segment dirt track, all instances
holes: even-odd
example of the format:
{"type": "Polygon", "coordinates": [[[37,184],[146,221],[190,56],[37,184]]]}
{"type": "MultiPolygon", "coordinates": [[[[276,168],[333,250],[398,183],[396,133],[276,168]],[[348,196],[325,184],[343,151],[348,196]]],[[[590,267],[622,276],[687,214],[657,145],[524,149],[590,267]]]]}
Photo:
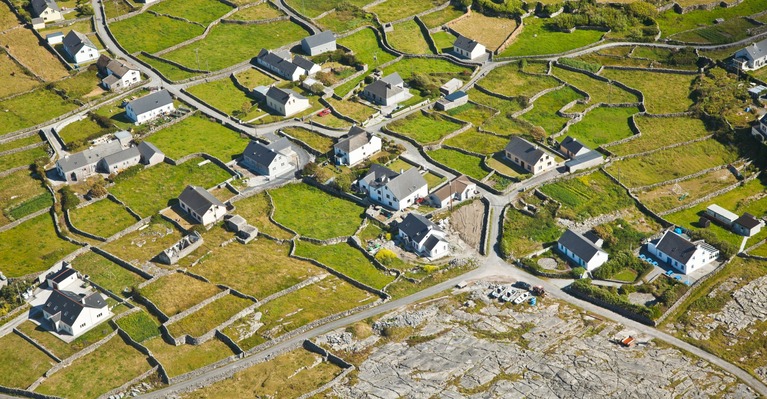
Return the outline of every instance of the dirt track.
{"type": "Polygon", "coordinates": [[[452,227],[467,244],[480,251],[480,242],[482,234],[482,225],[486,209],[484,205],[481,201],[474,201],[473,203],[463,206],[453,213],[450,222],[452,227]]]}

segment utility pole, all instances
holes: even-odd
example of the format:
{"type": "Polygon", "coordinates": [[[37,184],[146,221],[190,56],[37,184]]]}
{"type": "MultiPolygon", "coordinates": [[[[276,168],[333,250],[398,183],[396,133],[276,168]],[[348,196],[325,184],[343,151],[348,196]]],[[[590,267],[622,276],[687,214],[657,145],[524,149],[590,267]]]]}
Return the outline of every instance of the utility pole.
{"type": "Polygon", "coordinates": [[[199,53],[199,47],[196,47],[195,49],[196,59],[197,67],[198,71],[200,69],[199,56],[198,51],[199,53]]]}

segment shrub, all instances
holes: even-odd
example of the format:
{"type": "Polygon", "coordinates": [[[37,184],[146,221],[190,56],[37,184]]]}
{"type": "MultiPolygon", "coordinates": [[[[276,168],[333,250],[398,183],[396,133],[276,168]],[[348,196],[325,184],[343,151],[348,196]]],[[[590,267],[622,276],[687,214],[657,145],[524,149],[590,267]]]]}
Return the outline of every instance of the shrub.
{"type": "Polygon", "coordinates": [[[438,268],[440,267],[433,265],[425,265],[421,267],[426,273],[432,273],[440,269],[438,268]]]}
{"type": "Polygon", "coordinates": [[[62,210],[66,211],[75,209],[80,202],[79,198],[73,190],[69,186],[65,186],[58,191],[61,195],[62,210]]]}
{"type": "Polygon", "coordinates": [[[572,269],[571,269],[570,273],[571,277],[578,279],[578,278],[582,277],[585,272],[585,269],[582,267],[576,267],[572,269]]]}
{"type": "Polygon", "coordinates": [[[385,248],[381,248],[376,254],[374,258],[382,264],[389,266],[393,261],[397,259],[397,254],[392,251],[385,248]]]}

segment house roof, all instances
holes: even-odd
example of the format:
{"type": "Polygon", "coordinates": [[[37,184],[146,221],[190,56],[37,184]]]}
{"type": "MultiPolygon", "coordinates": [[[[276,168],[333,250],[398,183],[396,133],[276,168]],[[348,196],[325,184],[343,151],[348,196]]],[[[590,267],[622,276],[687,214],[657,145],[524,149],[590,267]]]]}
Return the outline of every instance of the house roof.
{"type": "Polygon", "coordinates": [[[310,71],[314,68],[319,66],[315,63],[301,56],[296,55],[293,59],[292,63],[299,67],[303,69],[308,73],[310,71]]]}
{"type": "Polygon", "coordinates": [[[450,197],[451,194],[462,193],[468,187],[473,184],[466,175],[462,175],[452,181],[448,184],[444,185],[437,190],[432,193],[440,202],[450,197]]]}
{"type": "Polygon", "coordinates": [[[334,32],[328,30],[317,34],[306,37],[302,40],[302,44],[306,44],[310,48],[318,47],[319,46],[333,42],[336,40],[334,32]]]}
{"type": "Polygon", "coordinates": [[[291,61],[291,56],[290,52],[283,50],[273,52],[265,49],[262,49],[257,58],[264,64],[270,65],[278,70],[280,74],[286,77],[290,77],[299,69],[305,70],[295,63],[291,61]]]}
{"type": "Polygon", "coordinates": [[[57,11],[62,11],[58,5],[55,0],[31,0],[31,6],[34,13],[38,16],[48,8],[57,11]]]}
{"type": "Polygon", "coordinates": [[[452,93],[445,96],[444,99],[448,101],[452,102],[464,97],[468,96],[468,94],[462,91],[456,91],[452,93]]]}
{"type": "Polygon", "coordinates": [[[598,158],[603,158],[602,154],[597,151],[593,150],[589,150],[589,151],[583,154],[579,155],[574,158],[570,160],[565,162],[566,167],[572,167],[584,163],[591,161],[598,158]]]}
{"type": "Polygon", "coordinates": [[[77,272],[73,269],[69,267],[66,267],[61,270],[52,276],[48,278],[50,280],[57,284],[65,280],[71,276],[76,274],[77,272]]]}
{"type": "Polygon", "coordinates": [[[102,144],[81,152],[67,156],[58,160],[57,164],[64,174],[68,173],[84,167],[98,163],[103,158],[107,156],[118,152],[122,150],[122,146],[119,141],[115,140],[102,144]]]}
{"type": "Polygon", "coordinates": [[[268,167],[278,155],[285,155],[280,152],[291,145],[288,139],[284,137],[267,145],[261,143],[256,141],[251,141],[243,152],[243,156],[248,158],[258,165],[268,167]]]}
{"type": "Polygon", "coordinates": [[[64,36],[63,32],[53,32],[55,33],[48,34],[46,35],[46,39],[48,39],[58,37],[62,37],[64,36]]]}
{"type": "Polygon", "coordinates": [[[528,164],[535,165],[546,153],[536,145],[518,136],[513,136],[505,148],[506,151],[522,160],[523,161],[528,164]]]}
{"type": "Polygon", "coordinates": [[[365,91],[377,97],[387,99],[392,97],[400,93],[405,90],[402,86],[405,83],[397,72],[391,74],[372,83],[365,87],[364,91],[365,91]]]}
{"type": "Polygon", "coordinates": [[[438,237],[434,235],[429,235],[423,245],[426,250],[431,251],[432,251],[437,244],[442,241],[441,237],[438,237]]]}
{"type": "Polygon", "coordinates": [[[749,230],[759,226],[762,222],[749,213],[745,213],[733,222],[733,223],[741,226],[749,230]]]}
{"type": "Polygon", "coordinates": [[[592,241],[580,234],[568,229],[563,234],[558,241],[558,243],[568,249],[586,262],[590,261],[596,254],[602,251],[599,247],[595,245],[592,241]]]}
{"type": "Polygon", "coordinates": [[[63,45],[69,54],[72,55],[77,54],[82,48],[87,47],[91,48],[96,49],[96,47],[87,36],[81,33],[72,30],[64,37],[63,41],[63,45]]]}
{"type": "Polygon", "coordinates": [[[45,22],[43,18],[37,17],[31,19],[31,24],[32,22],[33,26],[35,25],[44,24],[45,22]]]}
{"type": "Polygon", "coordinates": [[[742,51],[746,52],[750,58],[754,60],[767,56],[767,38],[758,42],[752,44],[743,48],[742,51]]]}
{"type": "Polygon", "coordinates": [[[457,39],[454,41],[453,46],[461,49],[465,51],[471,52],[475,50],[479,46],[483,46],[478,42],[468,38],[460,34],[457,39]]]}
{"type": "Polygon", "coordinates": [[[367,174],[361,179],[366,182],[372,186],[381,186],[391,179],[397,176],[399,174],[382,165],[378,164],[372,164],[367,174]]]}
{"type": "Polygon", "coordinates": [[[583,149],[589,150],[590,149],[576,139],[568,135],[559,145],[564,148],[569,152],[574,154],[578,154],[583,149]]]}
{"type": "Polygon", "coordinates": [[[697,246],[685,238],[669,230],[667,230],[656,245],[656,248],[680,263],[685,264],[688,262],[695,252],[697,248],[697,246]]]}
{"type": "Polygon", "coordinates": [[[55,315],[57,319],[70,326],[73,325],[82,311],[86,307],[99,309],[107,306],[106,302],[100,293],[94,292],[84,297],[81,297],[70,291],[62,291],[55,288],[45,303],[44,310],[51,315],[55,315]]]}
{"type": "Polygon", "coordinates": [[[429,233],[431,230],[442,231],[434,222],[419,214],[410,212],[398,225],[397,228],[403,232],[409,239],[415,242],[420,243],[430,235],[429,233]]]}
{"type": "Polygon", "coordinates": [[[412,168],[400,174],[389,181],[386,185],[395,197],[399,200],[405,198],[422,187],[427,186],[427,182],[419,172],[417,168],[412,168]]]}
{"type": "Polygon", "coordinates": [[[307,99],[303,96],[290,89],[284,89],[273,86],[269,88],[266,94],[266,98],[270,98],[279,103],[285,105],[291,98],[300,99],[307,99]]]}
{"type": "Polygon", "coordinates": [[[102,82],[105,84],[110,86],[118,82],[120,79],[118,76],[113,74],[114,75],[110,75],[102,79],[102,82]]]}
{"type": "Polygon", "coordinates": [[[173,100],[170,94],[167,90],[161,90],[132,101],[128,104],[133,110],[136,115],[139,115],[150,111],[173,103],[173,100]]]}
{"type": "Polygon", "coordinates": [[[718,205],[714,204],[711,205],[707,207],[707,211],[710,211],[722,216],[731,221],[733,221],[739,218],[738,215],[718,205]]]}
{"type": "Polygon", "coordinates": [[[188,185],[178,198],[180,202],[183,202],[189,208],[199,215],[203,215],[209,211],[214,206],[219,206],[224,207],[225,205],[211,194],[205,189],[201,187],[192,185],[188,185]]]}
{"type": "Polygon", "coordinates": [[[144,159],[149,159],[153,156],[157,154],[163,155],[164,158],[164,153],[154,145],[151,142],[143,141],[138,145],[138,149],[144,159]]]}
{"type": "Polygon", "coordinates": [[[340,150],[344,152],[349,153],[360,148],[365,145],[369,143],[372,137],[372,134],[354,125],[350,130],[347,137],[334,145],[334,148],[340,150]]]}
{"type": "Polygon", "coordinates": [[[382,81],[387,84],[394,85],[403,85],[404,81],[401,77],[397,72],[388,75],[380,79],[380,81],[382,81]]]}
{"type": "Polygon", "coordinates": [[[454,91],[459,89],[463,86],[463,82],[459,79],[455,78],[451,78],[448,82],[441,86],[442,89],[450,90],[448,91],[454,91]]]}
{"type": "Polygon", "coordinates": [[[131,64],[116,60],[111,60],[106,66],[107,69],[111,71],[115,75],[122,77],[126,74],[132,70],[137,70],[137,68],[131,64]]]}
{"type": "Polygon", "coordinates": [[[140,150],[136,147],[131,147],[118,152],[107,156],[102,159],[108,165],[112,165],[120,163],[131,159],[140,157],[140,150]]]}

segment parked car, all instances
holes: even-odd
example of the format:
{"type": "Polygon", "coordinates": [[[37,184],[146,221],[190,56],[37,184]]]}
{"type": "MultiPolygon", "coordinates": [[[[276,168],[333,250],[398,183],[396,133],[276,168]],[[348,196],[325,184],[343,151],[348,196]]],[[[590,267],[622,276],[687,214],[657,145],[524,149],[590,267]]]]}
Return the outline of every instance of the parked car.
{"type": "Polygon", "coordinates": [[[530,297],[530,294],[528,292],[524,292],[523,294],[514,299],[513,303],[516,304],[520,304],[526,300],[530,297]]]}
{"type": "Polygon", "coordinates": [[[512,288],[508,288],[499,299],[503,302],[508,302],[512,300],[515,295],[516,297],[517,292],[518,291],[512,288]]]}
{"type": "Polygon", "coordinates": [[[492,298],[496,298],[500,297],[503,293],[505,289],[505,287],[503,286],[499,286],[494,289],[494,290],[490,292],[489,297],[492,298]]]}
{"type": "Polygon", "coordinates": [[[531,286],[529,283],[522,281],[517,281],[519,282],[515,283],[515,287],[520,288],[524,290],[528,290],[532,287],[531,286]]]}

